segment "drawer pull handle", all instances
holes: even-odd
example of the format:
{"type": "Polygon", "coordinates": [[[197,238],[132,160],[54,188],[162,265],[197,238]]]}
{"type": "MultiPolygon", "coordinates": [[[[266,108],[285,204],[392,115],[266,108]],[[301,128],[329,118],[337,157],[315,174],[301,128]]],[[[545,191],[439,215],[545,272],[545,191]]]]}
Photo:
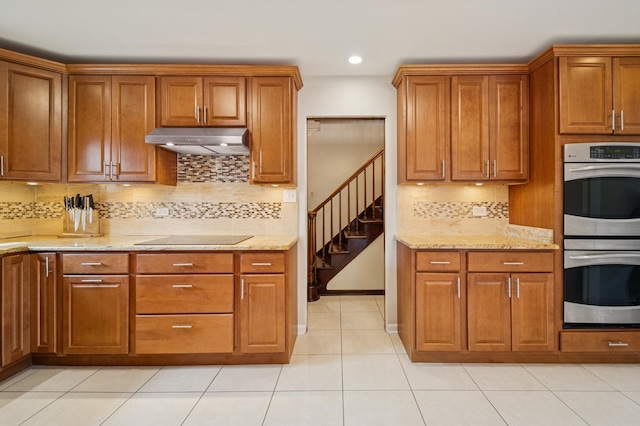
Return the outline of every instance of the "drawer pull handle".
{"type": "Polygon", "coordinates": [[[83,262],[82,261],[81,266],[102,266],[102,262],[83,262]]]}
{"type": "Polygon", "coordinates": [[[173,266],[176,267],[190,267],[194,266],[193,263],[174,263],[173,266]]]}
{"type": "Polygon", "coordinates": [[[175,329],[189,329],[193,328],[192,325],[173,325],[172,328],[175,329]]]}
{"type": "Polygon", "coordinates": [[[244,291],[245,283],[244,279],[241,279],[241,291],[240,289],[241,295],[241,299],[244,299],[244,291]]]}
{"type": "Polygon", "coordinates": [[[175,284],[171,286],[174,288],[191,288],[194,286],[190,284],[175,284]]]}
{"type": "MultiPolygon", "coordinates": [[[[74,284],[73,287],[76,288],[118,288],[120,284],[74,284]]],[[[102,282],[98,280],[97,282],[102,282]]]]}
{"type": "Polygon", "coordinates": [[[503,262],[503,265],[508,266],[515,266],[524,265],[524,262],[503,262]]]}
{"type": "Polygon", "coordinates": [[[270,262],[254,262],[253,261],[252,266],[272,266],[272,263],[270,262]]]}
{"type": "Polygon", "coordinates": [[[448,261],[430,261],[431,264],[436,265],[448,265],[451,263],[448,261]]]}
{"type": "Polygon", "coordinates": [[[609,341],[608,344],[609,347],[628,347],[629,345],[628,343],[622,342],[621,341],[615,342],[609,341]]]}

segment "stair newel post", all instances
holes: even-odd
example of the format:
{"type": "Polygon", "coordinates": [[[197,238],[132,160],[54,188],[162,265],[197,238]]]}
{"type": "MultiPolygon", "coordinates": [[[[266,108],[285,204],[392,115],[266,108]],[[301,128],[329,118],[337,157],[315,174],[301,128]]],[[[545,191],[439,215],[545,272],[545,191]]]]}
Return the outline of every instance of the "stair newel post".
{"type": "Polygon", "coordinates": [[[326,216],[325,206],[323,206],[322,209],[322,257],[323,261],[326,261],[327,256],[326,243],[326,234],[325,230],[326,216]]]}
{"type": "Polygon", "coordinates": [[[310,302],[318,300],[320,296],[319,293],[317,281],[316,247],[317,242],[316,241],[317,235],[316,222],[317,212],[313,211],[308,213],[308,234],[309,238],[308,245],[308,289],[307,300],[310,302]]]}

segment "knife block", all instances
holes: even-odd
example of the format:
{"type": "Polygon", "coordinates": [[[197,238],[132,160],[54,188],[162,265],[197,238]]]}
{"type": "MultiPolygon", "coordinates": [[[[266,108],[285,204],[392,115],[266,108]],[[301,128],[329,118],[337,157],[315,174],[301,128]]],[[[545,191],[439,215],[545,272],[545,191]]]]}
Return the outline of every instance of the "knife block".
{"type": "Polygon", "coordinates": [[[89,217],[90,214],[88,210],[85,211],[79,209],[74,212],[72,211],[63,211],[63,232],[61,237],[95,237],[100,236],[99,221],[98,211],[94,209],[91,212],[91,221],[89,217]],[[73,218],[70,212],[72,212],[76,215],[80,215],[78,217],[77,226],[76,224],[75,215],[73,218]],[[84,223],[83,220],[83,215],[84,217],[84,223]]]}

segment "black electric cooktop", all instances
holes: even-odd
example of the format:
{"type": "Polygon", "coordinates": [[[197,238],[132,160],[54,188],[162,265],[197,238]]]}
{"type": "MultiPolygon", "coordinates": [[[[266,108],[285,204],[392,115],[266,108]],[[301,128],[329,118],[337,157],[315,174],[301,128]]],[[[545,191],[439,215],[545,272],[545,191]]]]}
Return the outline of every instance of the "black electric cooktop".
{"type": "Polygon", "coordinates": [[[233,245],[246,240],[252,237],[251,235],[174,235],[159,238],[137,243],[134,245],[233,245]]]}

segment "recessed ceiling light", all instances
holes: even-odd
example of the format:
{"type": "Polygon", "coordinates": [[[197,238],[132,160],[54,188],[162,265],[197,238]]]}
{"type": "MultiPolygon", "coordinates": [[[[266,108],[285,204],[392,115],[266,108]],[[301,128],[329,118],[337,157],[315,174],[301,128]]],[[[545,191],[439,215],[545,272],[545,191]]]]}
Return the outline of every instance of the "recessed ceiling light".
{"type": "Polygon", "coordinates": [[[348,59],[349,63],[354,64],[360,64],[362,61],[362,57],[355,55],[353,56],[352,56],[348,59]]]}

